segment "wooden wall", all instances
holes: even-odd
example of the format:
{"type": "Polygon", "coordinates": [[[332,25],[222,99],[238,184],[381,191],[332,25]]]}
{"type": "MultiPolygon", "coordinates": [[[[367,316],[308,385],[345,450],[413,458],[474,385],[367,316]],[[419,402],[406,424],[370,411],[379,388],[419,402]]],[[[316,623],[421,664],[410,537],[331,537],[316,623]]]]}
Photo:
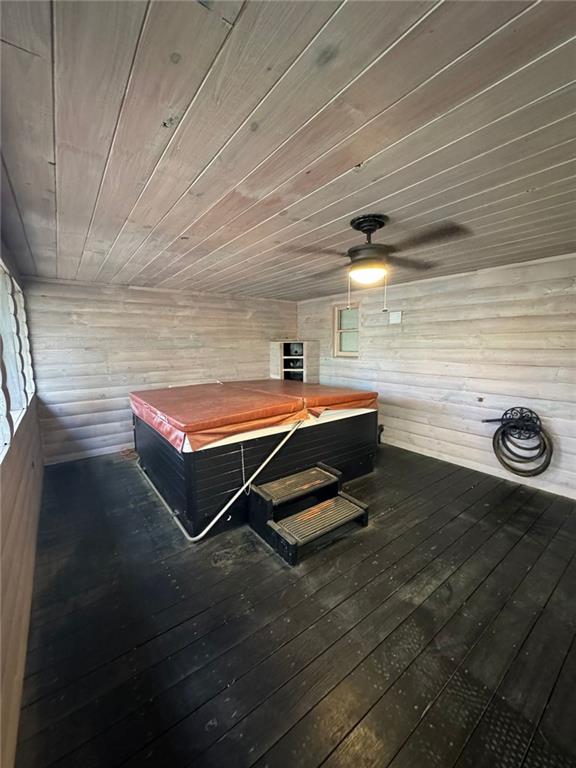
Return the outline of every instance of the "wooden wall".
{"type": "Polygon", "coordinates": [[[132,390],[222,380],[268,377],[269,368],[269,340],[295,334],[297,325],[296,303],[268,300],[235,300],[229,297],[121,287],[109,287],[52,281],[29,281],[25,288],[46,463],[116,451],[133,444],[128,392],[132,390]]]}
{"type": "Polygon", "coordinates": [[[493,454],[490,437],[496,426],[480,423],[483,418],[499,417],[505,409],[519,404],[536,410],[554,439],[555,452],[551,467],[542,475],[527,483],[576,498],[576,307],[575,302],[576,256],[572,255],[455,276],[406,283],[388,288],[389,308],[404,312],[401,325],[388,325],[388,315],[382,313],[382,289],[356,294],[361,297],[360,355],[356,360],[332,357],[332,305],[346,299],[342,295],[299,303],[299,333],[303,338],[321,338],[320,382],[378,390],[385,442],[497,475],[506,475],[493,454]]]}
{"type": "Polygon", "coordinates": [[[8,768],[13,764],[16,741],[28,630],[35,556],[37,523],[42,483],[42,461],[35,399],[33,399],[17,428],[11,444],[0,462],[1,571],[2,578],[1,631],[1,720],[2,742],[0,764],[8,768]]]}

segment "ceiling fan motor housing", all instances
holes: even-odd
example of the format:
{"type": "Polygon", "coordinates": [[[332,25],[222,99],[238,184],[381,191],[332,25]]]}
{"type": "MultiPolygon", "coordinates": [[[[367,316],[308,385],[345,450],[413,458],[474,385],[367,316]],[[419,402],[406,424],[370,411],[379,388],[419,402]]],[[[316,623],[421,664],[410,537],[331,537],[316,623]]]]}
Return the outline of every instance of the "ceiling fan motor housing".
{"type": "Polygon", "coordinates": [[[354,229],[362,232],[369,237],[374,232],[383,227],[389,220],[388,216],[381,214],[365,214],[354,218],[350,222],[350,226],[354,229]]]}
{"type": "Polygon", "coordinates": [[[347,256],[354,262],[369,260],[377,260],[381,262],[394,249],[384,244],[363,243],[359,245],[351,247],[347,252],[347,256]]]}

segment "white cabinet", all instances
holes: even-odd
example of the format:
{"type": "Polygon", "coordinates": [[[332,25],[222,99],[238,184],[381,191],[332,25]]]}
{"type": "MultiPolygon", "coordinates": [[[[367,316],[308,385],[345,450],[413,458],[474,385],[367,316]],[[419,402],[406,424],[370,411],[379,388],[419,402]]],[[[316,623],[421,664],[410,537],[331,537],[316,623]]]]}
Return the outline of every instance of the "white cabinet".
{"type": "Polygon", "coordinates": [[[289,339],[270,342],[270,377],[277,379],[295,380],[307,383],[319,383],[319,341],[289,339]]]}

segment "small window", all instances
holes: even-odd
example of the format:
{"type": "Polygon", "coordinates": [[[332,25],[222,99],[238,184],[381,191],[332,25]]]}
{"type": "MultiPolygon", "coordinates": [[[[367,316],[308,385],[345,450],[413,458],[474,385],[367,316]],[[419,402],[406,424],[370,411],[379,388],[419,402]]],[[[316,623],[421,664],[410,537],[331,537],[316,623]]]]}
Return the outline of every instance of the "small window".
{"type": "Polygon", "coordinates": [[[334,307],[334,356],[339,357],[357,357],[359,348],[359,305],[343,305],[334,307]]]}

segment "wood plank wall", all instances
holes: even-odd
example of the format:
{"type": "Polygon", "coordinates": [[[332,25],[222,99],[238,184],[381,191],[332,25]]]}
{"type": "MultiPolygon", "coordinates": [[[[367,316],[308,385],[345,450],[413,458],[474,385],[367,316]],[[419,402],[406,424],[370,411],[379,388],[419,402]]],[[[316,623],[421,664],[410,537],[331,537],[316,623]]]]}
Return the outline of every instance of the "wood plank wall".
{"type": "Polygon", "coordinates": [[[262,378],[269,375],[269,340],[295,334],[297,326],[296,303],[268,300],[235,300],[231,297],[73,283],[32,280],[25,285],[31,341],[36,377],[45,460],[50,463],[116,451],[133,445],[131,417],[127,393],[132,390],[222,380],[262,378]]]}
{"type": "Polygon", "coordinates": [[[1,572],[2,577],[1,630],[1,722],[2,740],[0,764],[8,768],[13,765],[15,751],[26,650],[36,547],[36,533],[42,483],[42,459],[37,416],[36,402],[34,398],[16,430],[12,441],[0,464],[1,572]]]}
{"type": "Polygon", "coordinates": [[[299,303],[299,336],[321,339],[320,383],[350,385],[380,392],[381,418],[387,443],[494,474],[510,477],[494,457],[490,438],[496,426],[482,423],[480,419],[498,417],[508,408],[520,404],[536,411],[553,437],[555,450],[552,466],[542,475],[526,483],[576,498],[576,318],[575,309],[576,255],[557,258],[392,286],[388,290],[388,308],[404,312],[401,325],[388,325],[388,315],[382,313],[383,293],[381,289],[358,293],[361,304],[360,354],[356,360],[332,357],[332,305],[346,299],[342,295],[299,303]]]}

